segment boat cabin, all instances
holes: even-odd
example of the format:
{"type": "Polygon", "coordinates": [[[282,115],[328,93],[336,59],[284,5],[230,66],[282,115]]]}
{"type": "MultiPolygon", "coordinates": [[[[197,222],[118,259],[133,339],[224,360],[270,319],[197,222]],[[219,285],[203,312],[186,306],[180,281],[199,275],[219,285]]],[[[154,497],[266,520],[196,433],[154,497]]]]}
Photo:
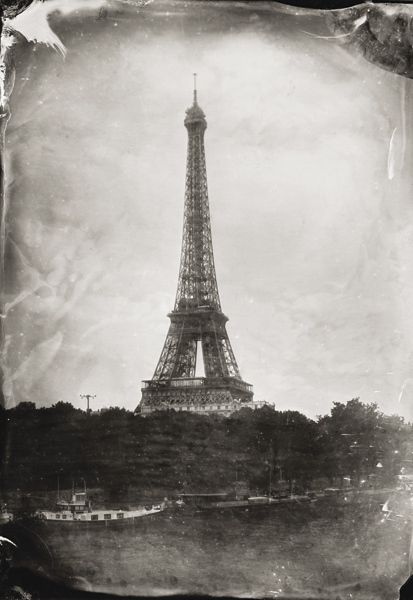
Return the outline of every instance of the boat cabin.
{"type": "Polygon", "coordinates": [[[76,492],[72,494],[71,502],[64,501],[59,499],[56,505],[58,510],[63,511],[69,511],[75,513],[90,512],[91,508],[91,502],[87,499],[86,492],[76,492]]]}

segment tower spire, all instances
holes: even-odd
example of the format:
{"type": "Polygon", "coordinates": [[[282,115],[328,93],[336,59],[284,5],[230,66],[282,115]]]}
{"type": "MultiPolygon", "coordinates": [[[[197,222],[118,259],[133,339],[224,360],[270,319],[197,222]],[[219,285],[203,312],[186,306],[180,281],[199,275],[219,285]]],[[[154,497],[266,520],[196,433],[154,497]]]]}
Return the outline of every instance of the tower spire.
{"type": "Polygon", "coordinates": [[[204,135],[207,125],[204,113],[197,103],[196,74],[194,74],[194,103],[186,112],[184,123],[188,134],[188,141],[182,247],[176,299],[173,311],[168,315],[171,321],[163,349],[152,379],[143,382],[141,410],[142,414],[163,408],[175,408],[189,410],[203,409],[207,404],[209,410],[225,409],[231,412],[243,404],[252,402],[252,386],[242,380],[226,329],[227,317],[222,313],[215,270],[212,241],[204,142],[204,135]],[[202,349],[205,377],[195,377],[198,347],[202,349]]]}
{"type": "Polygon", "coordinates": [[[196,82],[197,74],[195,73],[193,74],[194,78],[194,105],[197,105],[197,93],[196,82]]]}

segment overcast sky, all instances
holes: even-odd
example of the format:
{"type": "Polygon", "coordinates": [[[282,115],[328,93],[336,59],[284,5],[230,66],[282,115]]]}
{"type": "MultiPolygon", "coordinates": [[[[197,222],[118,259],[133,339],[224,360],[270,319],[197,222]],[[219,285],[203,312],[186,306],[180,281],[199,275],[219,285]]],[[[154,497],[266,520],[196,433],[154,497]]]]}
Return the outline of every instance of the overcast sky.
{"type": "Polygon", "coordinates": [[[329,412],[333,401],[344,402],[358,396],[364,402],[377,402],[383,411],[413,418],[412,263],[411,134],[407,135],[411,82],[381,69],[346,51],[338,42],[318,36],[332,36],[319,18],[289,15],[258,7],[223,9],[179,5],[169,12],[158,4],[118,13],[54,16],[52,26],[67,48],[66,59],[52,49],[20,41],[17,51],[17,74],[7,140],[9,176],[8,312],[6,321],[13,392],[8,403],[30,400],[47,407],[60,399],[84,407],[80,394],[96,394],[92,408],[114,405],[134,409],[140,401],[140,380],[152,378],[167,332],[177,284],[182,230],[186,152],[185,110],[192,102],[192,72],[198,72],[198,98],[208,123],[205,139],[212,228],[217,276],[223,312],[229,317],[228,331],[243,378],[254,386],[255,399],[271,401],[280,410],[297,409],[312,417],[329,412]]]}

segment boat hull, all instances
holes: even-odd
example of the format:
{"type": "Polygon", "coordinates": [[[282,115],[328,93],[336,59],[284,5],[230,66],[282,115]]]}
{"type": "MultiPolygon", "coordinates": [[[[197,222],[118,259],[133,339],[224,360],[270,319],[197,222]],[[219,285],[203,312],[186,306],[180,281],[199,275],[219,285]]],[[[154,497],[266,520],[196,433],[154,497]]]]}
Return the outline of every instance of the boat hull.
{"type": "Polygon", "coordinates": [[[310,498],[307,496],[288,496],[290,497],[277,499],[271,498],[261,498],[257,499],[251,498],[247,500],[235,500],[231,501],[213,502],[197,508],[202,512],[219,511],[244,511],[248,512],[263,511],[283,506],[290,506],[296,503],[305,504],[310,503],[310,498]]]}
{"type": "Polygon", "coordinates": [[[41,519],[36,518],[28,519],[24,521],[25,526],[38,529],[69,530],[75,529],[78,530],[82,530],[100,528],[119,528],[132,526],[138,524],[139,522],[146,521],[158,513],[152,513],[154,514],[137,517],[133,517],[116,521],[114,520],[108,521],[103,520],[93,521],[82,521],[78,520],[72,521],[61,521],[41,519]]]}
{"type": "Polygon", "coordinates": [[[119,513],[114,511],[110,512],[103,512],[88,514],[77,515],[58,513],[40,512],[31,517],[27,517],[20,522],[25,526],[31,528],[41,529],[70,530],[75,529],[77,530],[113,527],[125,527],[132,526],[140,522],[145,521],[163,512],[164,508],[145,511],[131,511],[131,515],[125,511],[121,513],[121,518],[119,518],[119,513]]]}

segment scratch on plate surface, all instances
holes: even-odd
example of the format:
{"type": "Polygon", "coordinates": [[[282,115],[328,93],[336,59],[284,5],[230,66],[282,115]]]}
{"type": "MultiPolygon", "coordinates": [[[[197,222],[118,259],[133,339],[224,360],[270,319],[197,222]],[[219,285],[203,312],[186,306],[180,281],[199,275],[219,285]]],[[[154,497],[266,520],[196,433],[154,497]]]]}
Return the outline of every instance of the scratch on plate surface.
{"type": "Polygon", "coordinates": [[[27,9],[11,19],[4,19],[4,25],[5,29],[9,29],[14,32],[18,32],[24,36],[27,41],[41,43],[60,51],[64,57],[67,51],[63,43],[60,39],[53,31],[49,25],[48,18],[53,12],[59,12],[65,15],[81,10],[93,10],[98,9],[106,5],[106,0],[70,0],[70,2],[63,0],[50,0],[46,2],[35,0],[27,9]]]}
{"type": "Polygon", "coordinates": [[[397,128],[398,127],[396,127],[393,132],[390,140],[388,158],[388,179],[391,180],[393,179],[395,171],[395,160],[394,143],[394,139],[397,128]]]}
{"type": "Polygon", "coordinates": [[[9,539],[5,537],[1,536],[0,537],[0,544],[3,544],[5,542],[9,543],[16,547],[17,547],[16,544],[9,539]]]}

